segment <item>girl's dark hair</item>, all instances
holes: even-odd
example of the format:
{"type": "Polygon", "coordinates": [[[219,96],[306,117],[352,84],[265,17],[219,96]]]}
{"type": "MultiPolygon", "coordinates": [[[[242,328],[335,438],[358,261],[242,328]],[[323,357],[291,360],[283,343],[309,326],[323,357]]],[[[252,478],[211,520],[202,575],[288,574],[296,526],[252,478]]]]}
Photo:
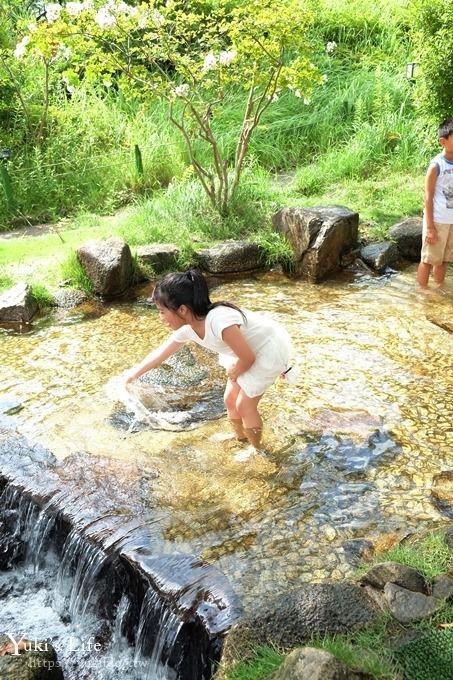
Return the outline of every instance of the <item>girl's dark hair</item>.
{"type": "Polygon", "coordinates": [[[229,307],[238,310],[246,322],[246,317],[240,308],[231,303],[223,301],[212,303],[209,296],[208,286],[205,278],[201,272],[195,269],[192,269],[185,272],[175,272],[169,273],[164,276],[158,281],[154,290],[152,298],[153,302],[157,303],[171,310],[176,311],[181,305],[185,305],[190,308],[196,318],[202,318],[206,317],[209,311],[214,308],[221,305],[229,307]]]}

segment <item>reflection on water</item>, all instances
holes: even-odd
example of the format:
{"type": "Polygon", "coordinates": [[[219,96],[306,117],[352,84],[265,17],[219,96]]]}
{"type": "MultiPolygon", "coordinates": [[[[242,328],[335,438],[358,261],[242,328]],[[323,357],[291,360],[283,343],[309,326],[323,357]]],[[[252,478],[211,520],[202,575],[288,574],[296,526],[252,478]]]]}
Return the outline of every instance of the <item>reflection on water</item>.
{"type": "MultiPolygon", "coordinates": [[[[78,451],[141,462],[160,472],[153,484],[153,501],[166,509],[162,521],[163,548],[200,555],[223,570],[246,601],[301,579],[311,581],[350,573],[341,544],[355,537],[371,538],[384,532],[405,532],[444,520],[429,499],[433,475],[453,466],[453,415],[452,324],[453,295],[449,293],[422,296],[414,291],[414,267],[391,278],[346,277],[317,286],[267,275],[254,279],[226,283],[213,290],[213,299],[230,299],[245,307],[269,312],[287,327],[294,341],[300,383],[293,385],[280,382],[263,397],[262,408],[269,453],[240,461],[225,418],[215,420],[188,431],[173,432],[146,429],[128,434],[114,426],[111,417],[114,408],[105,391],[107,381],[140,359],[168,335],[153,309],[139,305],[119,304],[82,322],[79,311],[66,311],[50,325],[42,325],[33,333],[1,336],[0,407],[13,412],[20,432],[41,443],[61,457],[78,451]]],[[[219,379],[215,359],[196,348],[197,359],[219,379]]]]}

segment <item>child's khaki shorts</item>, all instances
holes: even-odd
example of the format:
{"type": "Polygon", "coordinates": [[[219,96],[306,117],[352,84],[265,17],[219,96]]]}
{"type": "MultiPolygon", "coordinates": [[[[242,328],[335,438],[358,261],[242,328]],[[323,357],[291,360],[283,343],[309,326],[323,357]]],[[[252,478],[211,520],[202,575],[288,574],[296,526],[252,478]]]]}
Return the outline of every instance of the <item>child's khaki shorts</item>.
{"type": "Polygon", "coordinates": [[[421,262],[433,265],[439,265],[445,262],[453,262],[453,224],[434,223],[438,236],[438,240],[433,244],[425,244],[426,228],[425,222],[423,225],[422,245],[421,256],[421,262]]]}

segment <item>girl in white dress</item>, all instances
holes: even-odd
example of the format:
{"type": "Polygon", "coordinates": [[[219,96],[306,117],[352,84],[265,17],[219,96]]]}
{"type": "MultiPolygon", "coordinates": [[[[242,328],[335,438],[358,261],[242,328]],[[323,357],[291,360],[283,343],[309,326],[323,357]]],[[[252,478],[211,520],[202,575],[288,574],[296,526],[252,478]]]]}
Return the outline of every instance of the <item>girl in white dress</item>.
{"type": "Polygon", "coordinates": [[[191,341],[219,354],[219,364],[226,368],[227,383],[224,395],[224,401],[231,424],[238,439],[244,441],[248,440],[256,449],[260,449],[262,436],[262,420],[258,410],[258,404],[265,391],[279,375],[286,372],[291,351],[291,342],[287,331],[277,322],[257,313],[240,309],[232,303],[223,301],[211,303],[207,283],[203,275],[198,270],[190,270],[184,273],[177,272],[165,275],[157,284],[153,292],[153,301],[156,305],[161,320],[174,330],[168,339],[144,358],[142,362],[131,368],[126,374],[126,382],[134,381],[149,370],[157,367],[183,347],[184,343],[191,341]]]}

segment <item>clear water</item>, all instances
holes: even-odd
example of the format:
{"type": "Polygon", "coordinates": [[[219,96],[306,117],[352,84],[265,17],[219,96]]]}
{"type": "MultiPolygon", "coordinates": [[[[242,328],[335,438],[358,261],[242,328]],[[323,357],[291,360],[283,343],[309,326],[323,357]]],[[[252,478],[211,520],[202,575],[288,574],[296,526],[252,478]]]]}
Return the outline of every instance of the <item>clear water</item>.
{"type": "MultiPolygon", "coordinates": [[[[59,312],[30,331],[18,335],[5,331],[0,337],[0,405],[16,405],[14,418],[17,430],[53,451],[60,459],[79,451],[133,463],[159,472],[152,482],[153,506],[162,510],[157,519],[165,553],[174,550],[197,555],[223,570],[248,607],[271,593],[305,581],[339,578],[352,573],[342,545],[348,539],[400,536],[417,528],[431,527],[447,521],[432,501],[431,488],[434,475],[453,466],[453,339],[449,329],[453,321],[453,293],[420,294],[414,288],[415,267],[390,277],[344,276],[320,285],[291,281],[273,274],[218,285],[212,299],[228,299],[251,309],[267,312],[286,326],[294,341],[300,378],[298,384],[277,383],[261,400],[268,454],[243,457],[230,435],[226,418],[213,420],[193,429],[176,432],[147,428],[129,433],[112,425],[111,412],[116,408],[104,389],[109,380],[140,359],[168,335],[154,311],[142,304],[117,303],[101,311],[91,308],[59,312]]],[[[196,351],[197,359],[212,372],[214,384],[221,378],[214,359],[196,351]]]]}

